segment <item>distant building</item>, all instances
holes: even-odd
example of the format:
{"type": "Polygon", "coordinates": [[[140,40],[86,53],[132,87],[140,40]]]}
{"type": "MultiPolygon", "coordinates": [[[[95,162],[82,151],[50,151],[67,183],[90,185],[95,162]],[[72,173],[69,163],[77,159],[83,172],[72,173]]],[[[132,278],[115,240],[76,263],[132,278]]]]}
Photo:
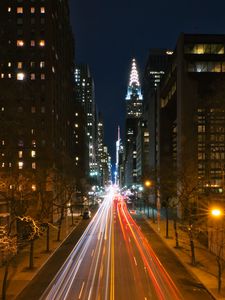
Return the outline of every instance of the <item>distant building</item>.
{"type": "Polygon", "coordinates": [[[224,191],[225,185],[224,178],[225,156],[225,44],[225,35],[181,34],[178,40],[172,59],[170,66],[161,82],[158,106],[158,122],[157,126],[158,140],[158,156],[157,165],[160,172],[160,181],[165,185],[160,189],[162,200],[168,197],[168,192],[166,187],[171,178],[175,178],[174,187],[180,189],[184,187],[184,182],[186,179],[186,185],[198,185],[199,192],[198,197],[192,198],[192,203],[187,204],[195,211],[210,202],[224,199],[224,191]]]}
{"type": "Polygon", "coordinates": [[[101,113],[98,114],[97,129],[97,141],[96,145],[97,155],[98,173],[98,183],[100,186],[104,186],[104,182],[105,180],[103,174],[104,176],[104,171],[106,160],[104,149],[104,126],[103,117],[101,113]]]}
{"type": "Polygon", "coordinates": [[[137,152],[136,159],[137,181],[137,185],[138,183],[141,187],[143,185],[144,181],[150,178],[149,175],[150,166],[149,165],[149,161],[150,157],[149,152],[149,132],[147,126],[147,121],[140,119],[138,126],[138,130],[136,140],[136,148],[137,152]]]}
{"type": "Polygon", "coordinates": [[[94,82],[91,76],[90,71],[88,65],[76,65],[75,70],[76,99],[77,102],[81,103],[82,107],[83,107],[86,118],[86,122],[88,153],[88,171],[91,181],[97,183],[99,172],[97,160],[97,128],[95,97],[94,82]]]}
{"type": "Polygon", "coordinates": [[[144,105],[143,114],[143,119],[147,121],[147,126],[149,133],[149,177],[153,179],[155,172],[157,163],[156,159],[157,159],[156,151],[157,147],[157,141],[156,137],[158,133],[157,125],[157,89],[159,86],[161,80],[165,73],[172,55],[173,51],[166,49],[150,49],[148,59],[145,68],[143,83],[143,101],[144,105]]]}
{"type": "Polygon", "coordinates": [[[74,175],[76,182],[76,190],[82,194],[86,191],[86,186],[88,181],[89,173],[89,160],[88,162],[89,152],[87,134],[87,128],[86,123],[87,125],[86,116],[83,106],[79,102],[75,101],[75,121],[74,130],[75,150],[75,154],[74,152],[75,160],[75,171],[74,175]]]}
{"type": "Polygon", "coordinates": [[[139,79],[139,75],[137,70],[136,61],[134,58],[132,61],[130,76],[130,79],[127,91],[126,100],[126,113],[125,134],[124,165],[124,182],[127,187],[134,185],[137,181],[136,158],[136,139],[138,127],[138,123],[142,115],[142,108],[143,98],[140,84],[139,79]]]}
{"type": "MultiPolygon", "coordinates": [[[[69,14],[68,1],[53,1],[47,0],[36,3],[32,1],[17,1],[1,0],[0,5],[0,102],[0,154],[0,176],[9,178],[0,191],[13,191],[15,196],[19,191],[27,207],[38,205],[37,192],[42,191],[42,197],[46,191],[52,195],[58,193],[57,185],[61,180],[72,179],[74,174],[74,140],[73,131],[74,123],[73,78],[74,42],[69,20],[69,14]],[[25,182],[27,191],[34,192],[33,196],[28,200],[24,198],[25,182]]],[[[3,200],[0,204],[0,212],[5,210],[7,204],[3,200]]]]}

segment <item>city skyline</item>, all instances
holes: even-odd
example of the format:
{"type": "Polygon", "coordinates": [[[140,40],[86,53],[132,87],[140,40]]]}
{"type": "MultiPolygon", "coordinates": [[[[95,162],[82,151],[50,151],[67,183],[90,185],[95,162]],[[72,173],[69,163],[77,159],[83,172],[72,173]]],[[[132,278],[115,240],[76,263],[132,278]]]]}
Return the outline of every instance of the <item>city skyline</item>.
{"type": "Polygon", "coordinates": [[[190,1],[183,3],[176,0],[171,3],[166,1],[155,2],[151,2],[144,0],[137,4],[134,0],[121,2],[117,1],[109,1],[105,4],[99,1],[92,3],[85,1],[78,0],[76,1],[70,1],[71,22],[75,38],[76,49],[76,53],[75,57],[78,63],[85,63],[89,64],[95,83],[96,97],[96,101],[98,108],[103,114],[103,118],[105,122],[105,140],[115,163],[115,143],[117,135],[117,127],[120,126],[121,130],[121,135],[123,138],[125,125],[124,121],[125,113],[125,103],[126,91],[129,80],[129,71],[131,58],[135,57],[137,61],[137,66],[142,78],[144,73],[144,69],[148,56],[150,48],[169,48],[174,49],[176,41],[180,32],[193,33],[224,33],[225,29],[225,25],[223,21],[223,9],[225,5],[224,1],[219,1],[217,7],[210,1],[190,1]]]}

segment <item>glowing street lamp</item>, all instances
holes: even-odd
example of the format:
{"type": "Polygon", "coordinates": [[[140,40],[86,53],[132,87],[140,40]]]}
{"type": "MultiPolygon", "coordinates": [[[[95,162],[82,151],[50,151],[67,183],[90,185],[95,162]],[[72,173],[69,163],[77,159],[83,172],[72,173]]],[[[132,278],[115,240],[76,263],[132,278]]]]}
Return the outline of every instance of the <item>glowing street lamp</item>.
{"type": "Polygon", "coordinates": [[[151,185],[151,181],[150,180],[146,180],[144,183],[145,187],[149,188],[151,185]]]}
{"type": "Polygon", "coordinates": [[[221,217],[222,213],[222,210],[219,208],[214,208],[212,209],[211,210],[211,215],[216,218],[217,218],[221,217]]]}

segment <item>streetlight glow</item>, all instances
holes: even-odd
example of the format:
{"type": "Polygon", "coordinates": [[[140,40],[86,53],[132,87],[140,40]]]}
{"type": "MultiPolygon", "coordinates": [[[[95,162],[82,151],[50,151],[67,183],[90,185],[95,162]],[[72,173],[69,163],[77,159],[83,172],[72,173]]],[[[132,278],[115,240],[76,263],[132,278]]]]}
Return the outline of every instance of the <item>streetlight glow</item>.
{"type": "Polygon", "coordinates": [[[150,187],[151,185],[151,181],[150,180],[146,180],[144,184],[145,184],[146,187],[150,187]]]}
{"type": "Polygon", "coordinates": [[[211,211],[212,216],[216,217],[220,217],[222,214],[222,213],[221,209],[217,208],[213,208],[211,211]]]}

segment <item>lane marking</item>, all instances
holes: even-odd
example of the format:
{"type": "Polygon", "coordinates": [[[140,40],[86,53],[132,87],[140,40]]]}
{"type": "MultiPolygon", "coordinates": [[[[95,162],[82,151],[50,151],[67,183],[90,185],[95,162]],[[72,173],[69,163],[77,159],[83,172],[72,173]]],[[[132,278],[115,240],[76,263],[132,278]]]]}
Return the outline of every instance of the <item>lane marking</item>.
{"type": "Polygon", "coordinates": [[[134,259],[135,264],[137,267],[137,262],[135,257],[133,257],[134,259]]]}
{"type": "Polygon", "coordinates": [[[81,299],[82,293],[84,288],[85,282],[83,281],[81,289],[79,294],[79,298],[77,299],[81,299]]]}

